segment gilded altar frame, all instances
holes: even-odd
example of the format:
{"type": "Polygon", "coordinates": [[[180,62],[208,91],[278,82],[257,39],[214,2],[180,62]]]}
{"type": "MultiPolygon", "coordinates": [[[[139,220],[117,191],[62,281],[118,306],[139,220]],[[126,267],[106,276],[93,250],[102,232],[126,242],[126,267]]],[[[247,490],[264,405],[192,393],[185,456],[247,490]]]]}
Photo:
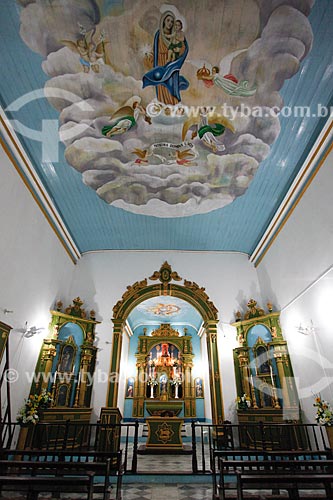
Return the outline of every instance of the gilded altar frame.
{"type": "MultiPolygon", "coordinates": [[[[113,343],[110,372],[119,376],[123,333],[126,321],[131,311],[142,302],[150,298],[160,296],[175,296],[188,302],[198,311],[203,319],[203,328],[206,334],[208,359],[212,417],[213,423],[223,423],[224,417],[221,378],[220,374],[217,338],[218,311],[207,295],[205,289],[194,282],[181,278],[178,273],[172,270],[168,262],[164,262],[159,271],[155,271],[149,279],[157,283],[149,284],[147,278],[137,282],[127,288],[121,299],[116,304],[113,309],[113,343]],[[183,284],[173,283],[183,281],[183,284]]],[[[110,379],[106,404],[108,408],[117,408],[119,383],[117,377],[112,376],[110,379]]],[[[143,413],[140,407],[139,414],[143,413]]]]}
{"type": "Polygon", "coordinates": [[[94,345],[95,335],[95,327],[100,322],[95,320],[95,311],[90,311],[89,316],[82,307],[83,301],[78,297],[63,311],[63,304],[58,300],[55,310],[51,310],[51,321],[49,325],[49,334],[44,340],[36,366],[34,379],[29,394],[40,394],[44,389],[52,394],[53,405],[44,412],[43,420],[63,421],[63,414],[70,408],[73,415],[78,414],[74,419],[81,419],[80,414],[86,422],[87,415],[91,413],[90,403],[92,391],[92,384],[87,382],[92,379],[95,368],[97,349],[94,345]],[[59,336],[62,328],[66,326],[69,330],[78,325],[82,338],[82,345],[77,345],[72,335],[68,336],[66,340],[60,341],[59,336]],[[76,370],[73,363],[77,363],[76,370]],[[61,398],[61,404],[58,403],[61,398]]]}
{"type": "Polygon", "coordinates": [[[300,420],[298,399],[291,362],[286,341],[284,340],[280,323],[280,312],[273,312],[273,307],[271,303],[267,303],[268,313],[259,307],[254,299],[250,299],[247,304],[248,309],[242,318],[241,312],[236,312],[236,322],[232,324],[237,329],[237,338],[239,346],[233,352],[236,383],[238,399],[238,415],[239,421],[259,421],[265,421],[275,422],[300,420]],[[265,335],[258,335],[254,343],[250,343],[250,335],[254,327],[260,327],[265,335]],[[244,394],[248,405],[243,404],[244,394]]]}
{"type": "MultiPolygon", "coordinates": [[[[151,407],[154,415],[168,413],[173,416],[178,414],[180,400],[184,401],[184,414],[185,418],[192,418],[196,416],[196,409],[194,387],[192,381],[193,354],[192,353],[192,338],[185,329],[185,335],[180,336],[179,332],[173,329],[170,324],[161,324],[159,328],[153,331],[150,336],[142,335],[138,337],[138,347],[136,356],[137,360],[137,374],[134,387],[133,410],[133,417],[142,418],[144,415],[144,410],[151,407]],[[161,366],[151,366],[148,357],[153,348],[160,345],[176,347],[181,357],[170,361],[170,357],[165,357],[164,360],[169,360],[169,363],[161,363],[161,366]],[[168,387],[164,392],[158,387],[154,397],[150,398],[147,390],[153,378],[158,385],[164,373],[168,387]],[[175,374],[174,370],[177,370],[176,378],[180,379],[181,397],[176,397],[169,384],[172,383],[172,379],[175,374]],[[157,375],[157,379],[151,372],[152,368],[157,375]]],[[[163,360],[162,354],[158,360],[163,360]]]]}

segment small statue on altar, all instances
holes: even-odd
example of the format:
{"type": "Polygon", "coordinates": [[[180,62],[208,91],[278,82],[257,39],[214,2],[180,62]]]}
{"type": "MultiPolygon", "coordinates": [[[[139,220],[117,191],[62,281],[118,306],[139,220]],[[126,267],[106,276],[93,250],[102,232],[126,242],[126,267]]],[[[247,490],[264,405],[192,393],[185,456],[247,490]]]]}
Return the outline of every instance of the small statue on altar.
{"type": "Polygon", "coordinates": [[[161,384],[161,394],[165,394],[167,391],[167,380],[166,376],[162,376],[160,380],[161,384]]]}
{"type": "Polygon", "coordinates": [[[160,400],[168,400],[168,381],[167,376],[163,374],[160,378],[160,400]]]}

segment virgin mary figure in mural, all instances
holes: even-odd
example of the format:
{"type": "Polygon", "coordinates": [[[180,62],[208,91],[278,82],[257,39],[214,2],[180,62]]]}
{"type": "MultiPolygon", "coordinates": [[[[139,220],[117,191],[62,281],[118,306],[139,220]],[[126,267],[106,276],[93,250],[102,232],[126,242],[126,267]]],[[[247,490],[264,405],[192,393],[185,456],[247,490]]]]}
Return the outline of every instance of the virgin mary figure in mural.
{"type": "Polygon", "coordinates": [[[155,86],[158,100],[163,103],[174,105],[181,101],[180,91],[186,90],[190,83],[182,76],[180,76],[180,70],[186,58],[188,51],[188,45],[185,37],[182,31],[182,22],[175,19],[174,13],[170,11],[165,11],[161,17],[160,24],[160,29],[156,32],[154,40],[154,66],[152,70],[146,73],[143,77],[143,88],[150,86],[155,86]]]}

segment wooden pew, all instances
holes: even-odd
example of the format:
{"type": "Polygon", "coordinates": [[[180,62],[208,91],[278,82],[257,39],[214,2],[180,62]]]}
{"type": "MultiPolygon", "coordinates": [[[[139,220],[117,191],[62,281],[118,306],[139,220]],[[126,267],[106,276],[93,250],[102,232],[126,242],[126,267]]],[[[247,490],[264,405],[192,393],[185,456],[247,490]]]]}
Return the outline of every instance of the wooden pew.
{"type": "Polygon", "coordinates": [[[94,485],[94,492],[103,492],[103,500],[108,500],[110,496],[111,483],[110,476],[116,476],[116,485],[115,500],[121,500],[121,493],[123,469],[122,464],[122,452],[107,453],[103,452],[80,451],[56,450],[41,451],[37,450],[2,450],[0,453],[0,469],[11,467],[15,465],[18,471],[24,472],[26,470],[38,471],[38,474],[47,473],[49,468],[56,467],[58,471],[58,475],[75,474],[83,474],[88,471],[94,473],[95,476],[104,476],[104,485],[94,485]],[[16,456],[20,460],[13,460],[16,456]]]}
{"type": "MultiPolygon", "coordinates": [[[[255,460],[253,461],[261,460],[265,458],[265,452],[261,451],[230,450],[221,450],[213,449],[211,452],[211,465],[212,471],[213,493],[213,500],[219,498],[223,498],[219,496],[221,493],[221,489],[218,488],[217,476],[219,473],[218,463],[219,459],[227,460],[231,462],[238,460],[255,460]]],[[[225,488],[222,488],[223,494],[225,488]]]]}
{"type": "Polygon", "coordinates": [[[87,500],[93,500],[94,484],[94,473],[88,471],[85,475],[65,476],[59,476],[56,470],[49,469],[48,474],[36,475],[31,476],[23,475],[17,475],[17,471],[12,475],[0,475],[0,488],[6,487],[6,491],[22,491],[27,492],[27,500],[37,500],[39,492],[45,492],[58,493],[62,492],[69,493],[87,493],[87,500]]]}
{"type": "MultiPolygon", "coordinates": [[[[226,486],[225,479],[225,475],[234,476],[237,470],[244,472],[251,471],[261,471],[265,469],[270,470],[272,467],[276,469],[282,468],[286,470],[291,467],[301,469],[316,470],[315,469],[321,470],[324,465],[329,463],[328,460],[332,458],[332,454],[330,450],[320,451],[255,451],[235,450],[229,451],[213,450],[212,467],[213,499],[224,499],[226,486]],[[216,460],[219,461],[216,468],[216,460]],[[217,475],[219,480],[217,482],[217,475]]],[[[230,483],[228,487],[236,487],[236,484],[230,483]]]]}
{"type": "Polygon", "coordinates": [[[302,472],[288,470],[281,473],[273,472],[246,472],[236,471],[237,479],[237,499],[241,500],[245,499],[243,493],[245,489],[253,489],[257,490],[266,489],[287,489],[290,499],[295,500],[299,500],[299,490],[306,486],[311,487],[315,486],[325,488],[327,499],[333,499],[332,485],[333,479],[333,474],[329,473],[313,472],[306,471],[302,472]]]}

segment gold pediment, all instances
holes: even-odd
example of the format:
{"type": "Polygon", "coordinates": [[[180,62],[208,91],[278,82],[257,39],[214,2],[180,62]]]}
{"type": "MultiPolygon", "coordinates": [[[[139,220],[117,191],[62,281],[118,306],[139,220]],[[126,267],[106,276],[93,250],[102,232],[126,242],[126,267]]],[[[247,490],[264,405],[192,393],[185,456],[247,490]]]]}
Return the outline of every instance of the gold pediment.
{"type": "Polygon", "coordinates": [[[151,336],[154,337],[179,337],[179,333],[178,331],[173,329],[170,324],[166,323],[168,324],[161,324],[159,328],[153,331],[152,330],[151,336]]]}

